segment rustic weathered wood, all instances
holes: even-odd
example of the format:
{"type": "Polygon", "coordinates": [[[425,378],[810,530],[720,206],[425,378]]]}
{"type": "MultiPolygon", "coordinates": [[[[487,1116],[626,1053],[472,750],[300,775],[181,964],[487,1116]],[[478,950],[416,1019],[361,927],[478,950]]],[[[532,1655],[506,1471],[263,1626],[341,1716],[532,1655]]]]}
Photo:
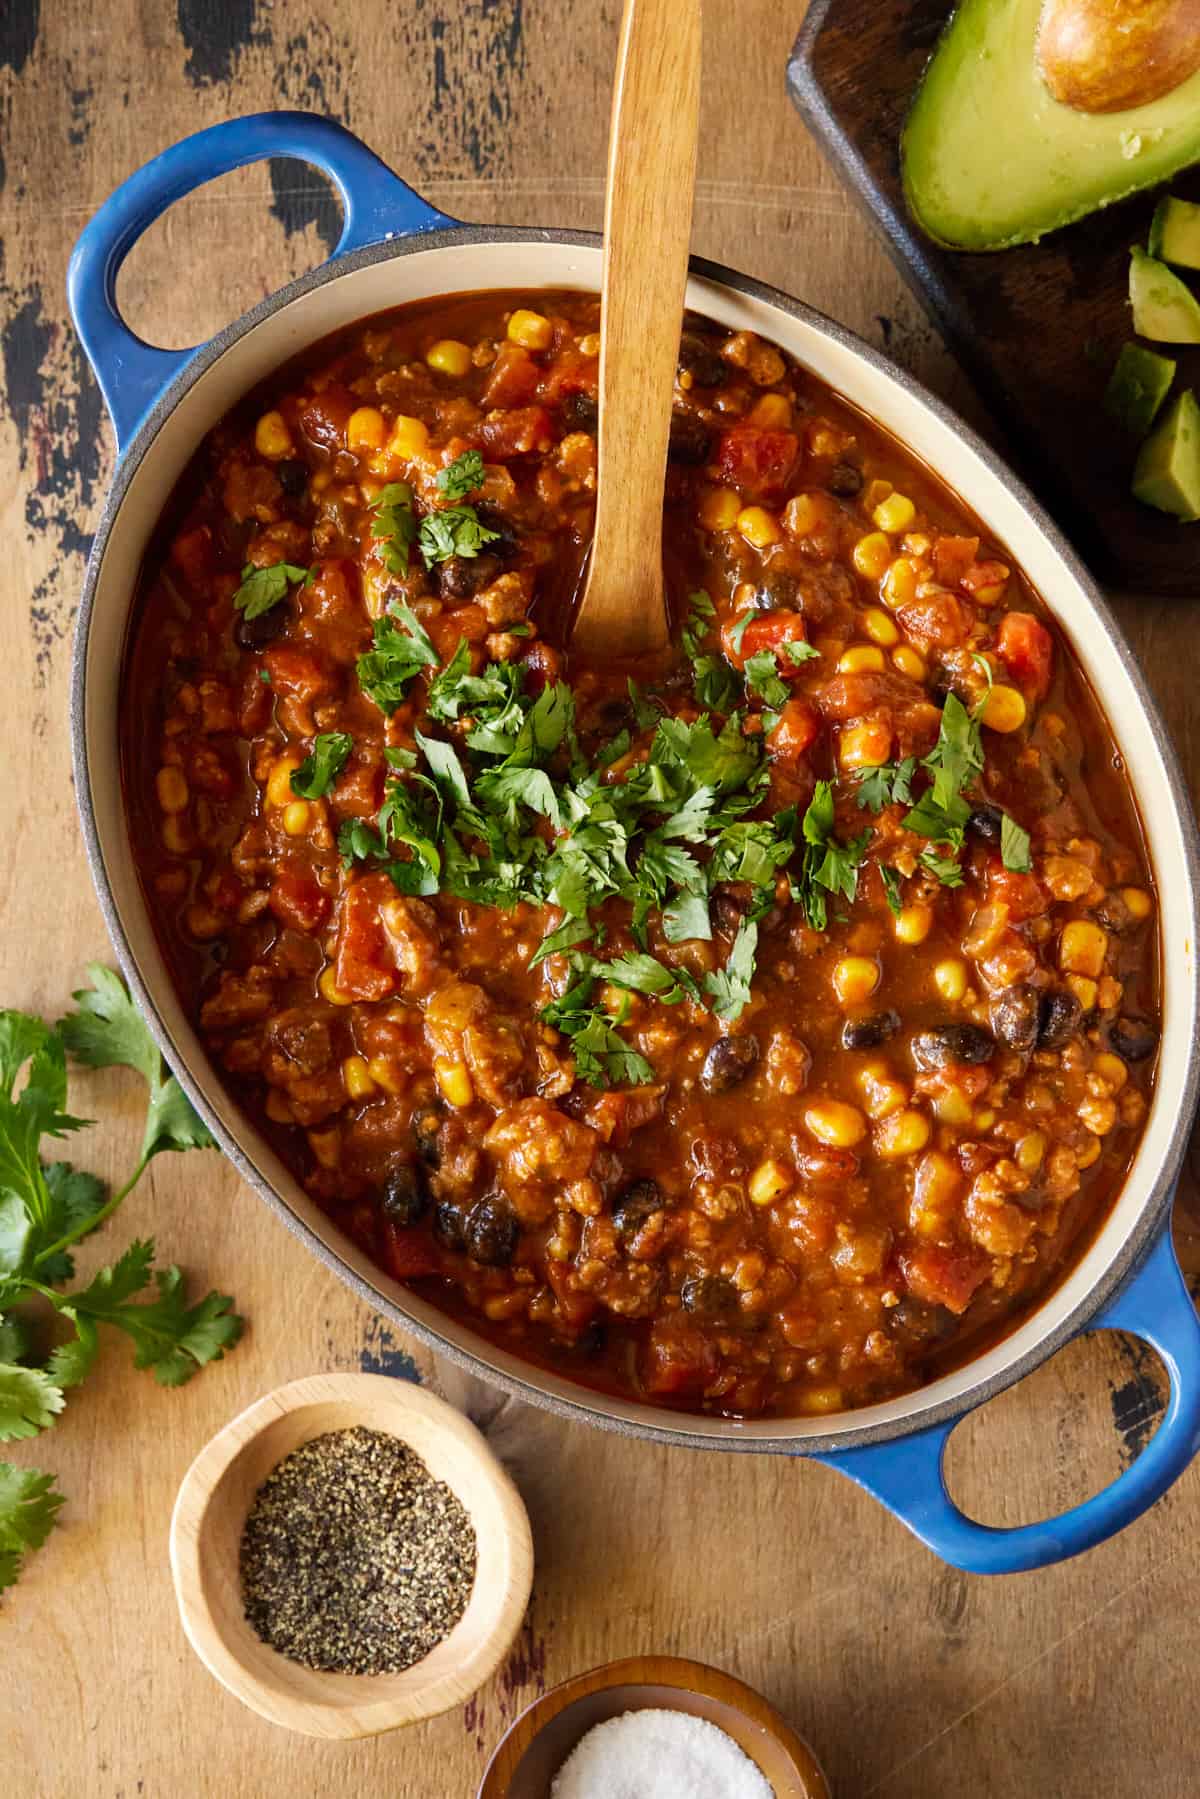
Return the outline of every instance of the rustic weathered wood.
{"type": "Polygon", "coordinates": [[[597,1725],[632,1711],[658,1708],[679,1709],[714,1724],[736,1740],[771,1784],[775,1799],[829,1799],[829,1788],[809,1747],[759,1694],[721,1671],[694,1660],[652,1655],[624,1658],[569,1680],[534,1703],[505,1736],[480,1785],[478,1799],[546,1799],[548,1785],[583,1737],[597,1725]]]}
{"type": "Polygon", "coordinates": [[[492,1674],[510,1650],[524,1618],[532,1582],[532,1548],[528,1516],[514,1484],[475,1427],[456,1410],[418,1384],[379,1374],[318,1374],[276,1389],[228,1423],[201,1451],[182,1481],[171,1521],[170,1556],[179,1610],[191,1645],[218,1680],[262,1718],[310,1737],[346,1742],[431,1718],[465,1702],[492,1674]],[[359,1427],[392,1435],[409,1445],[435,1478],[445,1483],[464,1506],[476,1533],[476,1576],[469,1604],[452,1632],[421,1662],[397,1675],[372,1677],[327,1674],[292,1662],[262,1642],[245,1618],[240,1595],[239,1559],[242,1534],[258,1487],[286,1456],[318,1436],[359,1427]]]}
{"type": "Polygon", "coordinates": [[[618,53],[610,135],[604,242],[598,482],[595,532],[573,638],[588,654],[630,658],[664,649],[669,633],[661,550],[663,489],[690,241],[699,125],[701,62],[701,0],[626,0],[618,53]]]}
{"type": "MultiPolygon", "coordinates": [[[[691,1654],[749,1681],[812,1742],[839,1799],[1006,1799],[1032,1788],[1060,1799],[1186,1799],[1195,1792],[1200,1737],[1192,1691],[1200,1644],[1192,1565],[1200,1522],[1200,1467],[1147,1519],[1085,1559],[1032,1577],[973,1581],[943,1567],[859,1491],[826,1468],[766,1457],[699,1455],[624,1441],[520,1407],[399,1340],[291,1238],[215,1155],[159,1159],[114,1226],[86,1248],[85,1271],[137,1233],[155,1234],[165,1255],[236,1298],[251,1327],[236,1351],[182,1392],[162,1392],[115,1341],[54,1432],[5,1454],[55,1471],[69,1499],[62,1526],[0,1607],[0,1785],[27,1799],[275,1799],[469,1799],[504,1728],[545,1687],[620,1654],[691,1654]],[[173,1601],[166,1538],[177,1486],[198,1450],[230,1417],[279,1383],[328,1369],[419,1373],[472,1415],[517,1481],[532,1516],[537,1576],[529,1618],[509,1662],[466,1707],[402,1732],[351,1744],[304,1743],[250,1714],[215,1683],[187,1645],[173,1601]]],[[[90,958],[109,954],[73,818],[65,719],[68,640],[83,564],[111,464],[111,437],[66,321],[62,280],[74,235],[115,183],[171,140],[231,113],[276,104],[320,106],[343,118],[439,205],[464,218],[598,228],[618,9],[613,0],[402,0],[329,10],[309,0],[112,0],[102,11],[80,0],[25,4],[0,7],[2,415],[4,778],[0,786],[0,1001],[57,1015],[90,958]]],[[[695,249],[809,299],[897,358],[985,425],[965,383],[787,103],[782,74],[803,8],[771,0],[708,6],[695,249]]],[[[959,1430],[950,1457],[955,1493],[986,1521],[1026,1519],[1095,1489],[1134,1453],[1162,1412],[1152,1357],[1116,1338],[1079,1342],[959,1430]]],[[[322,182],[283,163],[222,180],[171,211],[130,259],[121,293],[134,325],[161,342],[191,343],[327,253],[337,216],[322,182]]],[[[1194,778],[1200,777],[1195,685],[1200,616],[1174,602],[1128,599],[1117,603],[1194,778]]],[[[133,1075],[75,1078],[75,1109],[105,1121],[74,1152],[99,1175],[122,1174],[136,1153],[142,1104],[133,1075]]],[[[1177,1242],[1193,1275],[1200,1267],[1195,1156],[1177,1206],[1177,1242]]]]}

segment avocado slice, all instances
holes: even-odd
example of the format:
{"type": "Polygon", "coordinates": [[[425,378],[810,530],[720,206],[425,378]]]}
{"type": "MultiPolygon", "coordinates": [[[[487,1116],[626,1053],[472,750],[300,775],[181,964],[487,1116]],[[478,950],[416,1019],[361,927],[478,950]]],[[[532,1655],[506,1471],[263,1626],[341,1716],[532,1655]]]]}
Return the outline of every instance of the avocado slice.
{"type": "Polygon", "coordinates": [[[1138,334],[1154,342],[1179,343],[1200,343],[1200,303],[1184,282],[1162,263],[1135,246],[1131,251],[1129,291],[1134,327],[1138,334]]]}
{"type": "Polygon", "coordinates": [[[1132,482],[1132,491],[1138,500],[1185,521],[1200,519],[1200,411],[1193,390],[1185,389],[1178,396],[1139,451],[1132,482]]]}
{"type": "Polygon", "coordinates": [[[1151,224],[1148,247],[1150,255],[1174,266],[1194,270],[1200,269],[1200,206],[1173,196],[1166,196],[1158,204],[1151,224]]]}
{"type": "Polygon", "coordinates": [[[1122,347],[1105,392],[1104,403],[1106,411],[1133,435],[1141,439],[1149,429],[1173,381],[1177,366],[1176,361],[1130,341],[1122,347]]]}
{"type": "Polygon", "coordinates": [[[915,220],[931,238],[949,248],[989,250],[1030,242],[1093,211],[1168,178],[1200,157],[1200,71],[1152,103],[1113,113],[1084,113],[1054,100],[1040,73],[1034,51],[1043,0],[962,0],[945,29],[927,67],[904,128],[901,152],[905,196],[915,220]]]}

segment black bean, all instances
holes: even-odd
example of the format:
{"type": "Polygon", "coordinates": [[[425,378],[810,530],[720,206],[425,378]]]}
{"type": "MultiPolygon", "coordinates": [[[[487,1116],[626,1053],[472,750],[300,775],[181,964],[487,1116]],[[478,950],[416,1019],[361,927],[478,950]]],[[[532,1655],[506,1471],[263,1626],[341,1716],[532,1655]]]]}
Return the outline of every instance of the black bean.
{"type": "Polygon", "coordinates": [[[950,1333],[955,1319],[946,1307],[925,1303],[910,1296],[903,1299],[885,1314],[890,1329],[915,1344],[933,1344],[950,1333]]]}
{"type": "Polygon", "coordinates": [[[1109,891],[1096,910],[1096,917],[1110,932],[1120,935],[1130,931],[1136,922],[1120,892],[1116,889],[1109,891]]]}
{"type": "Polygon", "coordinates": [[[989,804],[982,804],[971,811],[967,824],[968,830],[987,844],[1000,844],[1003,814],[1000,809],[989,804]]]}
{"type": "Polygon", "coordinates": [[[723,1277],[707,1275],[690,1277],[684,1281],[680,1290],[680,1297],[684,1310],[707,1317],[719,1317],[737,1310],[737,1292],[731,1281],[723,1277]]]}
{"type": "Polygon", "coordinates": [[[855,464],[844,461],[835,464],[830,473],[827,484],[829,491],[836,496],[851,497],[859,493],[863,485],[863,473],[855,464]]]}
{"type": "Polygon", "coordinates": [[[727,366],[720,355],[704,337],[692,332],[685,332],[681,338],[678,360],[678,368],[691,374],[694,385],[702,387],[718,387],[725,381],[728,371],[727,366]]]}
{"type": "Polygon", "coordinates": [[[916,1033],[912,1040],[913,1054],[919,1065],[926,1069],[938,1069],[954,1063],[971,1065],[987,1063],[995,1053],[995,1040],[989,1032],[973,1024],[955,1023],[916,1033]]]}
{"type": "Polygon", "coordinates": [[[412,1132],[417,1151],[423,1162],[434,1168],[439,1166],[441,1157],[439,1143],[441,1120],[439,1113],[434,1108],[426,1108],[414,1115],[412,1122],[412,1132]]]}
{"type": "Polygon", "coordinates": [[[488,541],[488,553],[505,561],[510,560],[520,549],[520,533],[517,528],[495,504],[483,501],[472,502],[479,521],[497,535],[488,541]]]}
{"type": "Polygon", "coordinates": [[[799,584],[796,578],[783,570],[768,572],[761,581],[755,592],[752,603],[755,609],[762,612],[802,610],[799,584]]]}
{"type": "Polygon", "coordinates": [[[428,1179],[425,1169],[420,1163],[407,1162],[399,1165],[389,1173],[382,1190],[380,1203],[385,1216],[393,1223],[404,1227],[415,1223],[427,1212],[430,1201],[428,1179]]]}
{"type": "Polygon", "coordinates": [[[1077,997],[1070,990],[1054,990],[1043,997],[1040,1003],[1037,1045],[1039,1049],[1056,1050],[1066,1046],[1078,1032],[1082,1016],[1082,1007],[1077,997]]]}
{"type": "Polygon", "coordinates": [[[283,491],[288,497],[297,498],[304,493],[308,485],[309,473],[307,465],[302,460],[286,459],[275,464],[275,473],[283,491]]]}
{"type": "Polygon", "coordinates": [[[877,1047],[893,1036],[901,1027],[901,1017],[893,1009],[864,1018],[847,1021],[843,1026],[841,1040],[843,1048],[849,1050],[863,1050],[877,1047]]]}
{"type": "Polygon", "coordinates": [[[1022,1053],[1032,1050],[1038,1038],[1040,997],[1038,991],[1027,984],[1012,985],[991,1002],[990,1019],[992,1030],[997,1039],[1008,1047],[1022,1053]]]}
{"type": "Polygon", "coordinates": [[[675,463],[691,466],[701,465],[708,460],[712,439],[710,431],[696,415],[687,411],[675,410],[672,415],[668,450],[669,460],[675,463]]]}
{"type": "Polygon", "coordinates": [[[581,391],[575,391],[564,396],[560,408],[562,420],[568,430],[593,434],[597,431],[599,419],[598,401],[592,394],[581,391]]]}
{"type": "Polygon", "coordinates": [[[467,1214],[464,1229],[464,1246],[471,1260],[484,1266],[507,1266],[512,1260],[520,1237],[520,1225],[509,1204],[500,1194],[489,1194],[477,1201],[467,1214]]]}
{"type": "Polygon", "coordinates": [[[465,1222],[460,1208],[452,1202],[447,1201],[438,1205],[434,1213],[432,1229],[434,1237],[444,1247],[453,1251],[461,1251],[465,1244],[465,1222]]]}
{"type": "Polygon", "coordinates": [[[248,617],[245,612],[239,612],[235,628],[235,640],[241,648],[253,651],[263,649],[276,640],[292,620],[292,607],[284,601],[253,617],[248,617]]]}
{"type": "Polygon", "coordinates": [[[1143,1061],[1155,1052],[1159,1036],[1158,1029],[1149,1021],[1122,1015],[1109,1027],[1109,1043],[1114,1052],[1127,1062],[1143,1061]]]}
{"type": "Polygon", "coordinates": [[[735,936],[748,908],[749,901],[737,893],[719,886],[713,891],[710,902],[710,915],[715,928],[729,936],[735,936]]]}
{"type": "Polygon", "coordinates": [[[711,1094],[724,1093],[741,1083],[749,1074],[759,1059],[759,1046],[756,1038],[750,1035],[740,1036],[723,1036],[714,1043],[706,1055],[701,1069],[700,1082],[704,1090],[711,1094]]]}
{"type": "Polygon", "coordinates": [[[617,1197],[613,1205],[612,1214],[613,1222],[618,1232],[623,1238],[634,1235],[647,1219],[663,1209],[663,1201],[657,1185],[652,1179],[644,1178],[631,1183],[617,1197]]]}
{"type": "Polygon", "coordinates": [[[464,599],[472,597],[496,578],[501,568],[500,558],[494,554],[484,553],[472,558],[454,555],[438,565],[438,582],[440,595],[445,598],[464,599]]]}

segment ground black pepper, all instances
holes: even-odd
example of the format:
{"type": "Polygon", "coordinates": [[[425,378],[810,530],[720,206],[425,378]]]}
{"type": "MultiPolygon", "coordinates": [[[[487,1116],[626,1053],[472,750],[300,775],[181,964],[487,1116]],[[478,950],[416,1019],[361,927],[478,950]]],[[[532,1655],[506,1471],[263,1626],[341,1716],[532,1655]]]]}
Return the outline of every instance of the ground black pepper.
{"type": "Polygon", "coordinates": [[[468,1605],[476,1567],[476,1533],[462,1504],[407,1445],[386,1433],[358,1427],[317,1437],[285,1457],[259,1489],[244,1528],[239,1557],[244,1614],[262,1640],[290,1658],[316,1670],[372,1675],[397,1673],[417,1663],[448,1635],[468,1605]]]}

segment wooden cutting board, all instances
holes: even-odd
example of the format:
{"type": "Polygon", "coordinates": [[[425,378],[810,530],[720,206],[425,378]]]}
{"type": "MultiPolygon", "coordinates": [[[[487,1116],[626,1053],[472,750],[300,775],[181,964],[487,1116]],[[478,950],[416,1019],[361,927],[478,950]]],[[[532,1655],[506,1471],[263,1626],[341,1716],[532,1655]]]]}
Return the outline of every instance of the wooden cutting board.
{"type": "MultiPolygon", "coordinates": [[[[1133,334],[1127,300],[1128,248],[1146,238],[1155,201],[1154,191],[1105,210],[1036,244],[989,255],[945,252],[921,235],[907,213],[901,189],[898,151],[900,130],[919,77],[950,9],[945,0],[907,0],[893,7],[871,0],[813,0],[788,66],[791,97],[826,153],[882,232],[892,259],[924,304],[1005,430],[1009,458],[1072,537],[1099,577],[1143,591],[1179,596],[1200,594],[1200,524],[1183,525],[1138,504],[1128,490],[1135,451],[1101,409],[1102,392],[1121,345],[1133,334]]],[[[1180,366],[1175,382],[1200,387],[1200,348],[1172,348],[1180,366]]],[[[1199,166],[1172,179],[1169,191],[1200,202],[1199,166]]]]}

